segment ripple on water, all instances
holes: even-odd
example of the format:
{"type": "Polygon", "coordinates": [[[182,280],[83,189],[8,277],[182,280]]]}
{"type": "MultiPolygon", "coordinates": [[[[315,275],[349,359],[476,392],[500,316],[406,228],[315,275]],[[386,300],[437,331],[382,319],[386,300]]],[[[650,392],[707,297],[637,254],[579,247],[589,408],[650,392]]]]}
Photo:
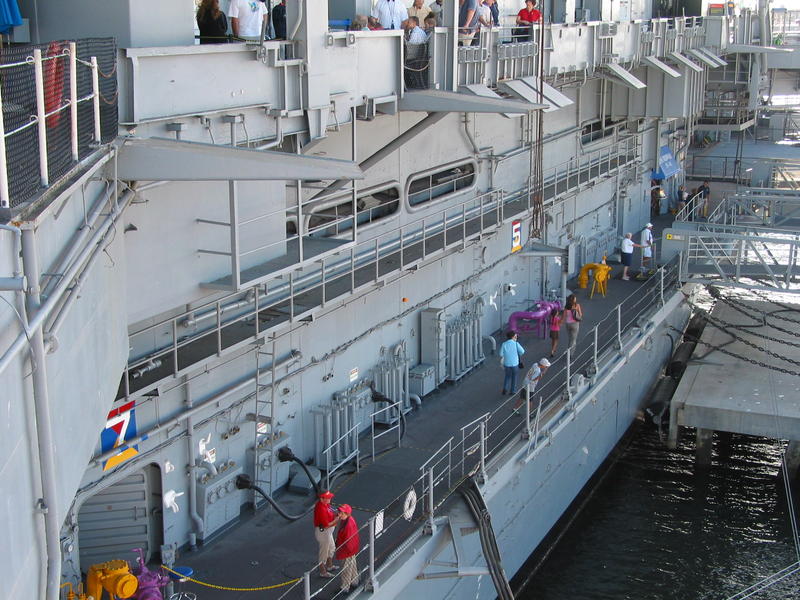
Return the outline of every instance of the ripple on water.
{"type": "MultiPolygon", "coordinates": [[[[675,452],[664,449],[656,431],[642,427],[585,508],[533,578],[530,585],[518,597],[522,600],[569,600],[626,599],[646,600],[723,599],[790,565],[796,560],[785,493],[779,470],[784,442],[732,435],[727,443],[716,440],[712,468],[697,473],[694,463],[694,435],[685,431],[675,452]]],[[[800,598],[800,572],[758,594],[758,599],[800,598]]]]}

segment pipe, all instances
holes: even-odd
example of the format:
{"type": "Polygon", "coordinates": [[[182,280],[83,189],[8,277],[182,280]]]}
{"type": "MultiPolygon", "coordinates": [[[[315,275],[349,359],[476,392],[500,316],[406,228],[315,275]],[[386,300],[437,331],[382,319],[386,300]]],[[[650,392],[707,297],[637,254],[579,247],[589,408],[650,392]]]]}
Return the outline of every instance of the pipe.
{"type": "MultiPolygon", "coordinates": [[[[137,444],[160,431],[171,428],[180,423],[211,405],[219,402],[226,397],[254,384],[256,378],[255,374],[236,384],[232,385],[203,402],[164,422],[156,425],[146,432],[126,442],[129,446],[137,444]]],[[[302,358],[302,354],[296,350],[292,350],[288,356],[275,365],[275,368],[280,368],[288,365],[302,358]]],[[[97,465],[118,452],[117,448],[108,451],[96,456],[91,460],[91,464],[97,465]]],[[[257,372],[260,377],[272,372],[272,364],[257,372]]],[[[274,382],[270,382],[270,387],[274,382]]]]}
{"type": "MultiPolygon", "coordinates": [[[[71,290],[71,283],[81,267],[93,253],[102,251],[101,243],[105,235],[123,212],[135,195],[131,192],[127,192],[123,197],[122,207],[116,206],[103,224],[97,229],[87,245],[83,249],[42,305],[39,306],[34,318],[29,321],[29,331],[34,332],[41,329],[43,325],[64,295],[71,290]]],[[[23,331],[6,351],[0,359],[0,374],[5,370],[27,342],[29,336],[23,331]]],[[[29,275],[28,281],[38,289],[39,281],[32,282],[29,275]]],[[[76,297],[71,295],[65,302],[71,301],[76,297]]]]}
{"type": "MultiPolygon", "coordinates": [[[[39,325],[34,328],[31,343],[35,365],[32,372],[33,394],[42,485],[42,497],[39,501],[41,511],[44,516],[47,565],[46,600],[59,600],[61,569],[60,523],[57,499],[56,466],[54,453],[55,445],[54,441],[47,382],[47,370],[41,319],[39,325]]],[[[36,244],[35,229],[25,229],[22,233],[22,246],[25,275],[31,284],[27,305],[29,316],[34,312],[37,318],[42,312],[39,282],[40,276],[36,244]]]]}
{"type": "Polygon", "coordinates": [[[297,3],[298,5],[298,15],[297,20],[290,34],[288,39],[294,40],[301,25],[303,18],[303,7],[306,0],[301,0],[297,3]]]}
{"type": "MultiPolygon", "coordinates": [[[[248,306],[252,304],[254,300],[255,294],[254,290],[249,290],[244,299],[225,305],[220,306],[219,313],[221,315],[227,312],[248,306]]],[[[181,325],[186,328],[194,326],[201,322],[217,316],[217,310],[211,310],[192,318],[188,318],[181,322],[181,325]]]]}
{"type": "Polygon", "coordinates": [[[254,149],[259,150],[264,150],[276,147],[283,143],[284,135],[282,118],[279,114],[276,118],[276,135],[274,139],[267,143],[256,146],[254,149]]]}
{"type": "Polygon", "coordinates": [[[415,403],[417,407],[421,407],[422,403],[422,400],[419,395],[415,394],[409,394],[409,398],[415,403]]]}
{"type": "MultiPolygon", "coordinates": [[[[190,547],[193,551],[197,548],[196,540],[198,534],[204,533],[204,523],[197,510],[197,479],[195,473],[194,438],[194,417],[190,416],[187,420],[188,474],[189,479],[188,486],[188,495],[189,511],[190,517],[194,525],[194,530],[189,533],[189,541],[190,547]]],[[[191,381],[188,376],[184,376],[186,385],[185,394],[185,403],[188,411],[193,408],[193,401],[191,389],[191,381]]]]}
{"type": "MultiPolygon", "coordinates": [[[[421,133],[447,116],[447,112],[434,112],[426,114],[427,116],[357,165],[364,171],[366,171],[390,154],[421,133]]],[[[320,198],[344,187],[349,183],[349,180],[336,180],[312,197],[311,200],[320,198]]]]}
{"type": "Polygon", "coordinates": [[[492,355],[495,355],[497,350],[497,343],[494,337],[489,335],[485,335],[481,338],[484,340],[489,341],[492,347],[492,355]]]}
{"type": "Polygon", "coordinates": [[[463,122],[465,134],[473,149],[473,153],[477,156],[480,152],[480,149],[477,144],[472,134],[469,129],[470,120],[467,111],[463,113],[463,122]]]}

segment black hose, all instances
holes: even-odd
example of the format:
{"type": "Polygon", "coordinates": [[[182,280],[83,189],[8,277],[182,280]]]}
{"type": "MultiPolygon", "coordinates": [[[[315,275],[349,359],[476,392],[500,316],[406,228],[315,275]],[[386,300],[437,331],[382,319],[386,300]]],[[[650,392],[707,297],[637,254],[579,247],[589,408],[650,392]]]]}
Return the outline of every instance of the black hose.
{"type": "Polygon", "coordinates": [[[238,489],[251,489],[257,492],[267,500],[280,516],[289,521],[292,522],[304,517],[313,509],[314,505],[299,515],[291,515],[285,512],[278,504],[275,500],[268,495],[258,486],[254,484],[248,475],[241,474],[236,477],[235,484],[238,489]]]}

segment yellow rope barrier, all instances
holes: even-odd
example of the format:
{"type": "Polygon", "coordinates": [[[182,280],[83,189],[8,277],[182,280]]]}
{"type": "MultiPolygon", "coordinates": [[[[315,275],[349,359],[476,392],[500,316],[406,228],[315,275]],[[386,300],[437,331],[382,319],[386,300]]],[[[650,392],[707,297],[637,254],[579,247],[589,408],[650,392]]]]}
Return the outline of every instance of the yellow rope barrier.
{"type": "Polygon", "coordinates": [[[293,579],[282,583],[268,586],[254,587],[245,588],[243,587],[230,587],[217,585],[204,582],[186,576],[169,568],[161,564],[161,568],[183,579],[205,587],[221,590],[230,591],[246,592],[255,591],[261,591],[279,588],[296,583],[302,579],[300,578],[293,579]]]}

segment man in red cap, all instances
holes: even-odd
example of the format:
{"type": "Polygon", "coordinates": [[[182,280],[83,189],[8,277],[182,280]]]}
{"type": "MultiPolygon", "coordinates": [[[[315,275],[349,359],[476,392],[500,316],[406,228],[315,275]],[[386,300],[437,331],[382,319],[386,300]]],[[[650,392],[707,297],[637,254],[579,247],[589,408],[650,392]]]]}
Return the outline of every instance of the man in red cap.
{"type": "Polygon", "coordinates": [[[338,507],[338,517],[341,523],[336,539],[337,550],[335,556],[337,560],[345,560],[341,576],[341,590],[347,592],[353,586],[358,584],[359,576],[356,560],[360,547],[360,542],[357,523],[352,516],[352,508],[345,503],[338,507]]]}
{"type": "Polygon", "coordinates": [[[314,529],[315,537],[319,545],[319,552],[318,557],[320,569],[320,576],[324,578],[331,578],[334,576],[328,572],[339,568],[332,564],[335,550],[335,545],[333,535],[335,526],[337,522],[337,514],[331,505],[331,500],[335,495],[331,492],[327,490],[319,494],[317,502],[314,509],[314,529]]]}

